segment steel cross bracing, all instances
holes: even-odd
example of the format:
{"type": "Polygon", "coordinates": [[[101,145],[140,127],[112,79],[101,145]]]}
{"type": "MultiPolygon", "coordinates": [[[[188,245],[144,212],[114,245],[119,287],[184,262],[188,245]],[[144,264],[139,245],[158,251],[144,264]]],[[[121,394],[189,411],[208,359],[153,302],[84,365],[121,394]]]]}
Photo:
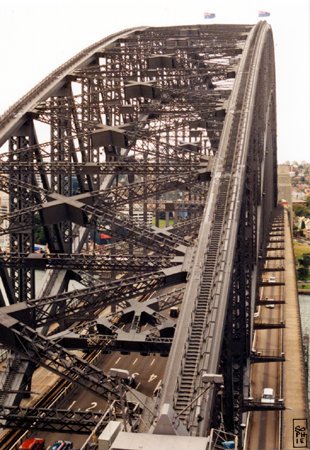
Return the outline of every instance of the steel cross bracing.
{"type": "MultiPolygon", "coordinates": [[[[110,420],[119,420],[123,419],[122,402],[114,399],[109,405],[105,411],[97,410],[99,411],[76,411],[64,409],[53,409],[45,407],[30,408],[15,406],[4,406],[0,405],[0,417],[5,423],[6,428],[20,429],[23,430],[31,428],[35,422],[36,426],[36,430],[51,432],[66,432],[74,434],[90,434],[96,428],[100,433],[110,420]]],[[[131,412],[131,422],[134,426],[134,421],[137,421],[139,411],[138,404],[126,401],[126,405],[131,412]]]]}
{"type": "MultiPolygon", "coordinates": [[[[84,338],[75,340],[78,335],[72,335],[68,341],[56,335],[57,327],[53,332],[54,336],[52,340],[35,331],[34,327],[61,320],[69,323],[74,321],[73,331],[77,331],[75,322],[80,321],[80,327],[87,327],[87,317],[92,320],[108,303],[117,304],[124,301],[139,292],[144,293],[161,285],[178,282],[182,282],[179,271],[171,272],[169,274],[159,273],[146,274],[144,278],[132,277],[131,282],[120,280],[113,282],[110,287],[110,301],[108,298],[107,285],[97,285],[97,289],[80,290],[76,292],[43,300],[31,301],[29,305],[20,304],[13,308],[9,307],[2,309],[0,333],[3,337],[3,344],[20,356],[45,367],[61,377],[74,383],[85,387],[100,396],[106,396],[110,392],[115,398],[119,394],[114,385],[110,386],[110,381],[102,371],[81,358],[76,358],[57,342],[61,342],[67,347],[72,348],[72,341],[74,348],[90,349],[94,348],[107,352],[124,349],[145,353],[158,352],[168,355],[172,340],[168,338],[161,338],[159,334],[150,333],[137,335],[136,343],[131,346],[123,331],[116,340],[113,336],[106,337],[98,335],[89,337],[86,342],[84,338]],[[124,288],[120,291],[117,287],[126,285],[127,289],[126,294],[124,288]],[[105,301],[103,306],[102,299],[104,290],[106,290],[105,301]],[[71,295],[71,305],[69,301],[68,295],[71,295]]],[[[183,293],[178,289],[170,301],[171,305],[183,293]]],[[[154,311],[152,315],[156,320],[160,320],[158,314],[154,311]]],[[[162,302],[162,296],[157,301],[162,302]]]]}
{"type": "MultiPolygon", "coordinates": [[[[9,230],[10,232],[23,230],[27,225],[28,219],[28,228],[32,225],[31,215],[38,211],[43,219],[43,225],[49,225],[54,224],[58,221],[67,216],[74,222],[87,226],[94,226],[94,220],[97,220],[99,224],[104,220],[109,224],[113,223],[115,232],[137,240],[148,247],[154,245],[158,247],[158,244],[163,252],[165,244],[175,246],[174,242],[183,243],[175,236],[169,236],[169,233],[165,232],[165,237],[161,231],[152,230],[144,225],[139,226],[121,211],[112,214],[106,208],[112,208],[121,207],[128,201],[129,196],[132,201],[136,201],[142,199],[141,187],[141,183],[134,183],[130,188],[116,187],[103,192],[97,191],[91,194],[83,194],[74,196],[69,199],[66,197],[62,198],[57,194],[50,194],[43,189],[36,189],[37,193],[51,200],[50,202],[40,203],[17,212],[3,217],[3,220],[9,220],[16,222],[18,219],[23,222],[3,230],[0,234],[4,234],[9,230]],[[159,238],[155,234],[160,234],[159,238]],[[143,233],[143,239],[140,238],[143,233]]],[[[142,190],[144,198],[148,198],[153,192],[158,193],[162,189],[165,191],[184,184],[184,177],[175,179],[167,178],[159,182],[149,183],[148,188],[142,190]]],[[[192,185],[195,181],[195,177],[191,174],[185,179],[187,187],[192,185]]],[[[29,188],[29,185],[21,184],[21,188],[29,188]]],[[[7,187],[6,181],[3,186],[7,187]]],[[[199,189],[197,193],[202,193],[199,189]]]]}
{"type": "MultiPolygon", "coordinates": [[[[175,288],[170,292],[165,294],[157,295],[143,302],[143,305],[149,307],[155,311],[159,313],[168,309],[171,307],[181,304],[184,294],[184,288],[182,287],[180,288],[175,288]]],[[[122,324],[124,317],[128,311],[128,307],[132,302],[125,301],[126,307],[120,311],[114,312],[106,316],[111,323],[116,322],[122,324]]],[[[131,312],[136,314],[136,308],[133,306],[131,306],[131,312]]]]}
{"type": "Polygon", "coordinates": [[[195,168],[200,168],[202,164],[192,162],[190,167],[188,162],[178,161],[174,159],[168,162],[162,161],[158,163],[154,162],[144,163],[146,162],[130,158],[124,158],[115,162],[101,162],[96,163],[92,162],[86,163],[77,162],[77,163],[58,161],[37,162],[33,161],[29,162],[18,162],[18,163],[7,161],[0,162],[0,173],[3,174],[9,173],[13,169],[26,172],[33,171],[36,175],[43,171],[48,174],[53,170],[60,174],[65,175],[74,172],[87,175],[101,175],[116,174],[120,172],[124,174],[147,175],[183,174],[189,170],[195,171],[195,168]]]}
{"type": "Polygon", "coordinates": [[[25,357],[37,364],[39,364],[51,371],[70,381],[74,380],[78,384],[101,396],[107,396],[108,392],[117,394],[115,387],[104,373],[95,366],[88,363],[81,358],[72,354],[56,343],[45,337],[28,326],[8,315],[2,313],[1,334],[6,333],[6,338],[1,339],[5,345],[25,357]]]}
{"type": "MultiPolygon", "coordinates": [[[[4,406],[0,405],[0,417],[1,421],[4,421],[6,428],[21,429],[29,429],[35,421],[36,430],[50,432],[63,432],[81,434],[90,434],[101,418],[103,414],[102,412],[84,411],[79,411],[43,408],[24,408],[17,406],[4,406]]],[[[109,420],[109,416],[104,422],[105,426],[109,420]]]]}
{"type": "Polygon", "coordinates": [[[31,267],[39,270],[50,269],[64,269],[94,271],[92,272],[117,270],[121,272],[136,271],[150,272],[152,270],[157,270],[161,268],[183,264],[184,257],[177,257],[173,255],[159,256],[161,255],[136,255],[119,253],[111,256],[86,254],[55,254],[49,253],[48,255],[35,253],[26,255],[21,254],[17,255],[12,254],[6,255],[0,255],[0,266],[17,268],[26,267],[31,267]]]}
{"type": "MultiPolygon", "coordinates": [[[[77,377],[71,364],[62,365],[60,356],[68,354],[64,347],[44,337],[53,322],[76,331],[95,319],[104,307],[130,299],[168,284],[187,283],[183,308],[168,364],[161,401],[170,403],[179,411],[183,409],[178,391],[186,377],[195,377],[190,389],[182,388],[188,403],[199,391],[203,370],[223,373],[227,386],[232,379],[237,381],[225,395],[226,427],[239,429],[243,363],[248,354],[250,294],[257,247],[261,245],[269,216],[276,199],[275,124],[272,42],[266,25],[255,27],[240,25],[208,26],[141,28],[114,35],[91,46],[55,71],[0,118],[0,156],[0,190],[9,193],[11,207],[1,231],[10,235],[11,249],[3,256],[0,270],[3,286],[1,315],[4,319],[0,340],[17,354],[21,351],[16,342],[23,342],[22,352],[29,359],[73,380],[77,377]],[[84,276],[83,258],[99,262],[99,257],[86,257],[89,236],[97,228],[111,235],[113,244],[106,247],[110,261],[116,261],[120,250],[133,262],[142,255],[150,261],[167,261],[167,269],[131,277],[124,275],[124,263],[117,267],[123,279],[95,285],[93,277],[84,276]],[[41,293],[41,298],[34,299],[34,270],[47,256],[34,258],[34,223],[42,229],[51,254],[50,259],[64,269],[47,269],[46,293],[53,289],[53,295],[41,293]],[[177,371],[184,354],[175,347],[185,345],[178,329],[186,336],[195,328],[187,321],[192,317],[190,304],[197,306],[203,322],[192,335],[195,361],[201,360],[203,366],[195,364],[183,374],[177,371]],[[71,268],[81,272],[80,279],[91,284],[88,288],[66,293],[69,278],[76,277],[71,268]],[[247,242],[246,251],[239,253],[238,221],[244,221],[244,234],[254,234],[247,242]],[[227,339],[221,344],[221,333],[224,328],[226,307],[222,306],[217,313],[219,297],[231,312],[232,322],[227,321],[227,339]],[[159,228],[161,213],[174,217],[175,227],[159,228]],[[173,266],[173,254],[175,259],[187,257],[187,265],[173,266]],[[252,47],[248,42],[256,34],[263,44],[252,47]],[[146,224],[150,213],[154,217],[156,228],[146,224]],[[238,205],[244,195],[247,200],[241,213],[238,205]],[[237,338],[240,355],[231,352],[237,338]],[[222,270],[229,271],[223,289],[222,270]],[[228,371],[233,363],[240,368],[233,374],[228,371]],[[234,231],[229,230],[235,207],[234,231]],[[61,263],[53,254],[67,255],[61,263]],[[235,326],[243,330],[242,335],[234,335],[235,326]],[[138,212],[143,218],[140,223],[134,218],[138,212]],[[219,270],[219,257],[226,261],[219,270]],[[178,214],[185,211],[187,221],[178,214]],[[231,301],[226,302],[231,287],[231,301]],[[257,214],[258,205],[262,205],[261,212],[257,214]],[[21,305],[3,307],[17,302],[21,305]],[[204,285],[198,288],[202,276],[204,285]],[[239,312],[239,297],[243,306],[239,312]],[[5,335],[13,337],[8,343],[5,335]],[[206,203],[203,216],[201,206],[206,203]],[[245,275],[239,275],[245,266],[245,275]],[[254,102],[253,91],[258,93],[254,102]]],[[[213,413],[213,388],[209,397],[201,399],[207,414],[198,426],[196,419],[202,417],[195,405],[181,416],[191,434],[205,434],[218,409],[213,413]]],[[[104,394],[93,378],[106,382],[103,373],[81,361],[82,385],[104,394]]],[[[112,277],[118,275],[113,265],[112,277]]]]}
{"type": "Polygon", "coordinates": [[[177,267],[172,269],[159,271],[103,283],[98,283],[93,286],[44,298],[40,298],[20,303],[12,307],[8,306],[0,310],[1,313],[11,315],[23,322],[34,321],[36,329],[44,325],[65,320],[69,322],[76,321],[81,317],[93,320],[96,311],[100,311],[109,306],[117,304],[139,295],[144,295],[149,292],[158,290],[162,287],[181,283],[185,281],[186,273],[182,271],[177,267]]]}
{"type": "MultiPolygon", "coordinates": [[[[44,299],[32,300],[28,306],[21,304],[13,308],[3,308],[1,318],[2,328],[1,335],[15,337],[8,343],[3,343],[7,348],[11,348],[15,353],[47,368],[60,376],[76,384],[80,378],[75,371],[84,371],[83,385],[91,390],[98,389],[99,396],[106,395],[109,391],[109,384],[105,385],[101,382],[107,378],[100,370],[95,368],[79,357],[78,361],[60,345],[55,343],[58,339],[56,334],[54,343],[37,332],[33,328],[29,328],[25,323],[30,323],[32,327],[40,327],[56,321],[74,325],[72,329],[74,331],[78,320],[83,328],[87,325],[87,320],[93,320],[100,311],[109,304],[118,304],[139,294],[144,294],[161,286],[177,283],[184,282],[181,271],[178,269],[174,271],[146,274],[142,277],[132,277],[128,279],[115,281],[109,284],[103,283],[95,288],[89,288],[44,299]],[[72,363],[75,369],[71,370],[71,364],[64,362],[64,354],[72,363]],[[18,324],[18,331],[12,324],[18,324]],[[93,381],[99,377],[99,384],[93,381]],[[42,355],[46,352],[46,358],[42,355]],[[21,346],[21,335],[23,341],[21,346]]],[[[162,347],[162,352],[167,354],[171,344],[170,339],[159,340],[157,335],[154,340],[150,336],[139,344],[137,348],[131,347],[133,351],[143,351],[147,353],[151,351],[159,351],[162,347]]],[[[117,391],[113,390],[113,395],[117,397],[117,391]]],[[[29,370],[25,379],[29,378],[29,370]]],[[[174,297],[178,296],[179,289],[174,297]]]]}
{"type": "MultiPolygon", "coordinates": [[[[96,191],[89,194],[76,195],[71,198],[72,202],[70,203],[71,207],[78,208],[81,202],[80,208],[81,212],[90,210],[85,208],[85,204],[96,208],[95,216],[103,216],[107,220],[105,208],[120,208],[127,204],[129,198],[133,201],[144,201],[155,193],[166,192],[177,187],[187,186],[187,188],[195,184],[195,174],[191,173],[186,177],[182,176],[177,178],[167,177],[149,182],[146,189],[143,183],[134,183],[129,186],[118,186],[102,191],[96,191]]],[[[3,215],[2,221],[10,221],[14,223],[18,219],[23,221],[20,225],[2,229],[1,235],[14,230],[21,230],[27,223],[28,216],[28,226],[31,226],[31,215],[36,212],[43,214],[44,218],[49,217],[48,222],[52,222],[50,218],[56,210],[59,218],[61,212],[59,204],[61,200],[58,195],[51,194],[43,189],[35,189],[40,197],[41,202],[36,205],[18,211],[12,214],[3,215]],[[43,202],[47,199],[51,202],[43,202]]],[[[2,184],[3,190],[10,191],[5,179],[2,184]]],[[[204,196],[204,189],[196,189],[202,198],[204,196]]],[[[30,188],[28,184],[21,183],[21,189],[25,189],[30,188]]],[[[71,221],[81,221],[83,218],[73,216],[71,221]]],[[[190,204],[195,206],[195,199],[190,204]]],[[[85,226],[90,225],[85,220],[85,226]]],[[[202,174],[197,174],[199,179],[202,174]]],[[[68,201],[67,196],[64,201],[68,201]]],[[[67,207],[65,202],[64,207],[67,207]]]]}

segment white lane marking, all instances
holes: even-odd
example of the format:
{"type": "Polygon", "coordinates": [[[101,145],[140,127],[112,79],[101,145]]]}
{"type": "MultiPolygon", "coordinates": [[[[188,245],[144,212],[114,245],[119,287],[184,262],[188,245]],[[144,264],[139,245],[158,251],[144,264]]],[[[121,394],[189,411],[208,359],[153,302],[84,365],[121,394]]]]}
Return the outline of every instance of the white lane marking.
{"type": "Polygon", "coordinates": [[[150,365],[151,367],[154,363],[156,359],[154,358],[151,363],[150,365]]]}
{"type": "Polygon", "coordinates": [[[67,409],[70,410],[76,402],[76,400],[74,400],[67,409]]]}
{"type": "Polygon", "coordinates": [[[86,409],[86,411],[88,411],[97,407],[97,402],[91,402],[91,406],[86,409]]]}
{"type": "Polygon", "coordinates": [[[136,372],[134,374],[133,372],[131,376],[134,378],[140,375],[140,373],[136,372]]]}
{"type": "Polygon", "coordinates": [[[152,382],[153,381],[157,378],[158,378],[158,376],[154,374],[151,374],[148,380],[148,382],[152,382]]]}
{"type": "Polygon", "coordinates": [[[121,358],[120,356],[116,361],[115,364],[116,365],[120,362],[121,358]]]}
{"type": "Polygon", "coordinates": [[[138,359],[137,357],[133,362],[132,365],[135,365],[137,363],[138,359]]]}
{"type": "Polygon", "coordinates": [[[160,388],[162,384],[162,380],[160,379],[155,388],[153,392],[154,397],[156,395],[157,395],[160,388]]]}

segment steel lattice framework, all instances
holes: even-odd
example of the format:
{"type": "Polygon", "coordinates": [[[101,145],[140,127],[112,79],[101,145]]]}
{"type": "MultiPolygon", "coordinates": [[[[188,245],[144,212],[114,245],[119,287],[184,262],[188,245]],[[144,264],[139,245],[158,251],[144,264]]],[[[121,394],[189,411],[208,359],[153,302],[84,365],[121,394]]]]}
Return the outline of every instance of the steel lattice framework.
{"type": "MultiPolygon", "coordinates": [[[[159,402],[161,406],[170,404],[191,436],[205,436],[211,426],[219,424],[219,407],[214,385],[205,394],[202,382],[204,373],[221,373],[224,378],[224,423],[227,430],[240,435],[244,389],[243,381],[250,354],[252,329],[251,312],[257,294],[258,258],[263,248],[271,214],[276,205],[276,118],[274,61],[272,31],[265,21],[254,25],[207,25],[131,29],[111,36],[87,48],[52,73],[0,118],[0,189],[9,198],[9,210],[2,213],[0,234],[8,237],[8,248],[0,255],[1,293],[0,342],[11,354],[3,382],[2,407],[12,408],[20,402],[22,395],[8,393],[13,379],[23,387],[38,364],[102,396],[118,394],[113,384],[100,369],[65,349],[65,343],[51,336],[57,331],[68,328],[77,335],[95,321],[108,306],[122,304],[133,329],[137,330],[142,311],[134,313],[136,299],[164,287],[183,284],[180,288],[162,296],[144,306],[144,314],[157,324],[166,320],[151,312],[182,302],[181,312],[175,332],[166,324],[172,334],[165,338],[153,327],[149,335],[125,347],[129,351],[170,352],[159,402]],[[48,253],[35,254],[35,244],[39,234],[47,244],[48,253]],[[45,271],[43,287],[36,289],[34,272],[39,269],[45,271]],[[109,236],[109,243],[103,247],[94,243],[99,232],[109,236]],[[84,287],[70,292],[68,286],[71,279],[79,280],[84,287]],[[22,367],[24,376],[15,377],[17,367],[22,367]],[[107,274],[104,283],[98,272],[107,274]],[[167,227],[160,227],[163,217],[167,227]]],[[[105,324],[101,336],[90,336],[79,348],[105,346],[110,350],[122,348],[122,340],[115,329],[105,324]]],[[[75,422],[70,415],[70,425],[74,430],[75,422]]],[[[18,409],[14,409],[19,426],[18,409]]]]}

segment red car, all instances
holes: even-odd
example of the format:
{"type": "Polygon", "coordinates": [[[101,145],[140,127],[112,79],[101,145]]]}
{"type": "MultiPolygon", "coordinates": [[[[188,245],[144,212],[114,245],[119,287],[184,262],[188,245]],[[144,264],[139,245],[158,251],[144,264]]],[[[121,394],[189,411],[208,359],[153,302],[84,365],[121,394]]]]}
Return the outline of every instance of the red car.
{"type": "Polygon", "coordinates": [[[32,437],[34,438],[30,438],[25,441],[19,446],[19,450],[44,450],[45,446],[45,443],[44,439],[38,438],[32,437]]]}

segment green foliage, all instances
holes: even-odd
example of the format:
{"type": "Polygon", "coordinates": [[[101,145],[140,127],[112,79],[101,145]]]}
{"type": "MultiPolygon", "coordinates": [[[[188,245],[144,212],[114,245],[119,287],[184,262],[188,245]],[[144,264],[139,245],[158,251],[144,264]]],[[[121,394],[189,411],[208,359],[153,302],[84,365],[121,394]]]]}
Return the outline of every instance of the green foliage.
{"type": "Polygon", "coordinates": [[[295,241],[293,242],[294,246],[294,250],[295,258],[297,266],[297,276],[298,280],[307,281],[310,277],[310,261],[309,244],[308,244],[303,243],[295,241]]]}
{"type": "Polygon", "coordinates": [[[296,262],[297,263],[299,259],[303,259],[304,255],[308,255],[309,251],[309,244],[307,243],[299,242],[295,240],[294,239],[293,245],[294,243],[294,251],[296,262]]]}
{"type": "Polygon", "coordinates": [[[301,280],[307,281],[309,273],[309,272],[308,268],[302,267],[301,267],[297,269],[298,279],[301,280]]]}
{"type": "Polygon", "coordinates": [[[308,268],[310,265],[310,253],[306,253],[308,254],[304,254],[301,256],[303,257],[298,260],[298,261],[300,265],[306,268],[308,268]]]}
{"type": "Polygon", "coordinates": [[[293,209],[296,216],[301,217],[303,216],[308,218],[309,216],[310,218],[310,196],[307,196],[305,199],[305,204],[301,205],[300,204],[296,205],[293,205],[293,209]]]}
{"type": "MultiPolygon", "coordinates": [[[[166,225],[166,220],[162,219],[159,219],[159,228],[164,228],[168,225],[166,225]]],[[[174,220],[173,219],[169,219],[169,226],[172,226],[174,224],[174,220]]],[[[155,225],[155,219],[154,217],[152,221],[153,225],[155,225]]]]}
{"type": "Polygon", "coordinates": [[[36,214],[34,217],[34,237],[35,243],[42,245],[45,245],[46,243],[46,239],[43,227],[40,222],[40,220],[38,216],[36,214]]]}
{"type": "Polygon", "coordinates": [[[310,207],[309,207],[305,204],[303,205],[293,205],[293,209],[296,216],[300,217],[304,216],[305,217],[310,217],[310,207]]]}

